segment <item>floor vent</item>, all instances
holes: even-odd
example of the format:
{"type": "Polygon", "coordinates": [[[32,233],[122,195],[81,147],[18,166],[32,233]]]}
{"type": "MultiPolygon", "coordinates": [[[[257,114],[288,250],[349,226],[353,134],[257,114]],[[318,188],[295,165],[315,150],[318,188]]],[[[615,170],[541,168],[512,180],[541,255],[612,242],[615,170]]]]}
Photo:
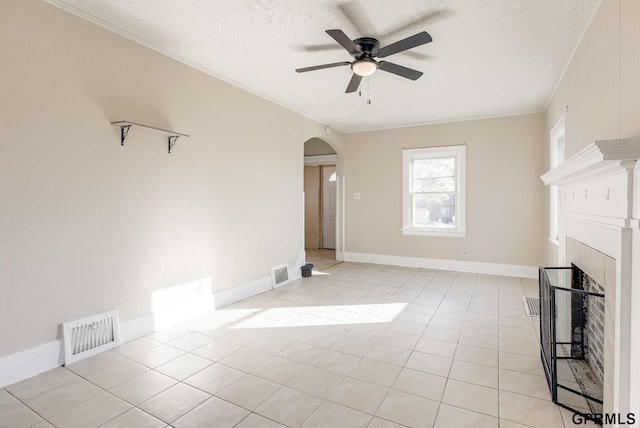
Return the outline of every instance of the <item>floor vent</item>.
{"type": "Polygon", "coordinates": [[[272,287],[275,288],[285,285],[289,283],[288,268],[288,264],[284,264],[272,267],[271,269],[272,287]]]}
{"type": "Polygon", "coordinates": [[[531,317],[540,317],[540,299],[535,297],[531,297],[523,296],[523,301],[526,314],[531,317]]]}
{"type": "Polygon", "coordinates": [[[118,311],[114,310],[108,312],[77,320],[71,322],[63,323],[63,338],[65,354],[65,365],[67,365],[119,346],[119,327],[118,311]]]}

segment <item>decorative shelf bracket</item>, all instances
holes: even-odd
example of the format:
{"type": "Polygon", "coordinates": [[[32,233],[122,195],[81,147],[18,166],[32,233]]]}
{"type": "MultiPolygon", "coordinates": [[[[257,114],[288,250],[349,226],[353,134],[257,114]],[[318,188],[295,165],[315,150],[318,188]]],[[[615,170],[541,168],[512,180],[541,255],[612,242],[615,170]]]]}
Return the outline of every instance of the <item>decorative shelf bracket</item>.
{"type": "Polygon", "coordinates": [[[121,144],[123,147],[124,143],[129,131],[129,127],[130,129],[131,125],[124,125],[122,126],[121,127],[121,144]]]}
{"type": "Polygon", "coordinates": [[[166,135],[168,140],[168,153],[171,153],[171,150],[179,137],[189,137],[189,135],[172,131],[162,129],[140,124],[134,122],[126,121],[117,121],[115,122],[111,122],[112,125],[120,127],[120,133],[121,145],[124,146],[124,143],[128,135],[129,131],[132,126],[162,134],[166,135]]]}
{"type": "Polygon", "coordinates": [[[174,145],[179,137],[179,135],[174,135],[176,136],[168,136],[168,153],[171,153],[171,150],[174,145]]]}

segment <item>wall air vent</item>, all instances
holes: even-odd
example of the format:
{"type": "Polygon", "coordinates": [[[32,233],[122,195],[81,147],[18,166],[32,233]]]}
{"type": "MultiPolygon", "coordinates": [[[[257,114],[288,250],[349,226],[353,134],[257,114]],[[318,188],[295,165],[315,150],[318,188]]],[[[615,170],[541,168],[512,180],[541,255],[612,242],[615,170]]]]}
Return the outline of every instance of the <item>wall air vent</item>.
{"type": "Polygon", "coordinates": [[[63,338],[65,354],[65,365],[67,365],[119,346],[120,342],[119,337],[119,326],[118,311],[115,310],[65,323],[63,323],[63,338]]]}
{"type": "Polygon", "coordinates": [[[523,296],[523,302],[526,314],[530,317],[540,317],[540,298],[534,297],[523,296]]]}
{"type": "Polygon", "coordinates": [[[271,267],[271,272],[272,286],[274,289],[280,287],[289,283],[290,282],[288,272],[289,271],[287,263],[271,267]]]}

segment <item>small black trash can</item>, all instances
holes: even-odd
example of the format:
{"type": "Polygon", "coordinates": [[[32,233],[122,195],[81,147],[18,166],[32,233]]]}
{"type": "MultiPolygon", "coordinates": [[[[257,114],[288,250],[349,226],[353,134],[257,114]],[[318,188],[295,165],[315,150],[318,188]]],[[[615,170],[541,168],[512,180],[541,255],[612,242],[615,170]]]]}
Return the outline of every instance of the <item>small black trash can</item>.
{"type": "Polygon", "coordinates": [[[312,276],[312,272],[313,264],[309,263],[307,263],[301,267],[302,273],[302,277],[310,277],[312,276]]]}

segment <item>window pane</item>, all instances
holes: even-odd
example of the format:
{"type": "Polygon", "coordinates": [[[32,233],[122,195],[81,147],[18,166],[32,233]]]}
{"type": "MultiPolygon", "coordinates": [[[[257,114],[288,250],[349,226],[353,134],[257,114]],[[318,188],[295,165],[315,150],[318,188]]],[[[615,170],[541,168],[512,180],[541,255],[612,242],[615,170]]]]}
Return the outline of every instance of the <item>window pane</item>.
{"type": "Polygon", "coordinates": [[[455,158],[444,158],[442,159],[419,159],[413,161],[413,165],[412,188],[414,192],[455,192],[455,158]]]}
{"type": "Polygon", "coordinates": [[[451,157],[451,158],[418,159],[413,161],[414,173],[414,177],[418,178],[433,177],[449,177],[455,175],[455,158],[451,157]]]}
{"type": "Polygon", "coordinates": [[[455,228],[455,193],[420,193],[418,194],[413,194],[413,210],[412,227],[418,227],[455,228]]]}
{"type": "Polygon", "coordinates": [[[413,185],[413,192],[455,192],[455,177],[442,177],[440,178],[422,178],[420,179],[414,178],[413,185]]]}

